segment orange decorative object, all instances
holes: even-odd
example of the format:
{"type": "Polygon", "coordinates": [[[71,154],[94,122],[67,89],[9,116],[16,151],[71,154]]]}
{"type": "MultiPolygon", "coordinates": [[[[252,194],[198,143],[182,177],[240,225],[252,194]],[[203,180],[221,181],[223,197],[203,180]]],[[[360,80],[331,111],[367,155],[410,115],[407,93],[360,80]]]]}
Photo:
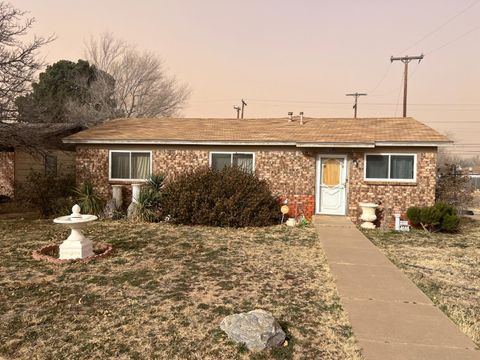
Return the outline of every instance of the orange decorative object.
{"type": "Polygon", "coordinates": [[[289,207],[287,205],[283,205],[281,208],[281,213],[285,215],[288,214],[289,210],[289,207]]]}

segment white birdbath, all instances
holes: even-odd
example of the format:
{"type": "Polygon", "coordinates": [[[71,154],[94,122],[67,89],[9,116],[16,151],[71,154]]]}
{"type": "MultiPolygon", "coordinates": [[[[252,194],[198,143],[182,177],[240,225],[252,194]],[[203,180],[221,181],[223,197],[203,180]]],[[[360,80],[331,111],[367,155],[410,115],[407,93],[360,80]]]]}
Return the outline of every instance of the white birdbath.
{"type": "Polygon", "coordinates": [[[378,205],[373,203],[359,203],[360,206],[362,210],[362,213],[360,217],[361,220],[364,221],[360,226],[363,228],[368,229],[374,229],[377,227],[373,223],[377,218],[375,212],[378,205]]]}
{"type": "Polygon", "coordinates": [[[88,223],[97,220],[98,217],[94,215],[84,215],[80,214],[80,206],[75,204],[72,208],[72,215],[59,217],[54,219],[54,223],[66,225],[71,229],[71,233],[67,239],[59,246],[59,259],[76,259],[80,258],[82,259],[88,257],[93,256],[93,246],[91,241],[83,235],[81,228],[85,226],[88,223]]]}

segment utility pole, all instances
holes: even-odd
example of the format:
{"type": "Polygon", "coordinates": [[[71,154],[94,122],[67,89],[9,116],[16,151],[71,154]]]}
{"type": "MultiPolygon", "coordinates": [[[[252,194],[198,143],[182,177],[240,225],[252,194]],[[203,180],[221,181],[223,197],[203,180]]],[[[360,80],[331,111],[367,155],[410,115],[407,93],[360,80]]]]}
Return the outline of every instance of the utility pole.
{"type": "Polygon", "coordinates": [[[358,97],[363,96],[367,96],[367,94],[366,93],[362,93],[354,92],[356,93],[350,93],[345,95],[347,96],[351,96],[355,97],[354,106],[353,104],[354,114],[354,118],[357,118],[358,101],[358,97]]]}
{"type": "Polygon", "coordinates": [[[244,117],[244,107],[247,106],[248,106],[246,102],[245,103],[244,99],[241,99],[241,119],[245,118],[244,117]]]}
{"type": "Polygon", "coordinates": [[[238,106],[233,106],[234,110],[236,110],[236,117],[238,120],[240,116],[240,112],[241,108],[238,106]]]}
{"type": "Polygon", "coordinates": [[[407,117],[407,93],[408,71],[408,65],[410,61],[414,60],[418,60],[419,64],[424,57],[423,53],[419,56],[413,56],[395,57],[391,56],[391,59],[390,57],[391,62],[396,61],[402,61],[404,64],[404,81],[403,112],[403,117],[407,117]]]}

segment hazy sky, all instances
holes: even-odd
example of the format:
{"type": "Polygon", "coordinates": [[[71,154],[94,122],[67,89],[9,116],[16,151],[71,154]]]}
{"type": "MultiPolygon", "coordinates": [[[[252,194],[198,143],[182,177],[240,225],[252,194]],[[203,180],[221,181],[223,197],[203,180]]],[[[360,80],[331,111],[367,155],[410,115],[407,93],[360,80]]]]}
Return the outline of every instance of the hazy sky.
{"type": "Polygon", "coordinates": [[[15,0],[14,6],[29,11],[36,20],[34,32],[40,35],[56,34],[57,40],[41,51],[49,63],[62,59],[76,60],[83,57],[83,44],[89,37],[108,30],[118,37],[159,54],[164,60],[170,72],[191,86],[193,93],[184,115],[190,117],[235,117],[233,105],[238,105],[242,97],[247,101],[246,117],[283,117],[290,111],[304,111],[307,117],[352,117],[352,99],[344,95],[348,92],[367,92],[368,96],[360,98],[359,117],[402,116],[401,82],[403,75],[403,63],[390,63],[390,55],[418,55],[423,52],[426,58],[419,64],[411,62],[409,82],[409,114],[442,132],[449,132],[458,143],[479,145],[466,147],[458,146],[456,151],[474,155],[480,153],[480,0],[331,1],[313,0],[245,0],[241,1],[219,0],[141,0],[133,1],[109,0],[83,1],[53,0],[15,0]]]}

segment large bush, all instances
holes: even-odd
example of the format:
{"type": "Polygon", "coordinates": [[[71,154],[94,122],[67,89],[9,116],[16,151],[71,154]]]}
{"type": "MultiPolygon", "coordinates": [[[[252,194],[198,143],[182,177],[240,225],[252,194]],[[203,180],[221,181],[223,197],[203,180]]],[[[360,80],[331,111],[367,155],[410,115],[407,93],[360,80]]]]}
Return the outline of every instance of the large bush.
{"type": "Polygon", "coordinates": [[[16,191],[15,193],[16,199],[38,210],[43,217],[61,214],[65,215],[71,213],[72,201],[72,192],[75,182],[73,176],[61,176],[46,175],[39,172],[32,171],[27,178],[27,182],[16,186],[16,191]]]}
{"type": "Polygon", "coordinates": [[[437,202],[433,207],[410,207],[407,211],[407,216],[413,225],[417,226],[421,226],[431,231],[437,231],[454,232],[458,230],[460,219],[454,206],[441,202],[437,202]]]}
{"type": "Polygon", "coordinates": [[[227,167],[220,171],[208,168],[200,168],[192,173],[183,174],[163,187],[161,201],[163,215],[169,217],[172,222],[180,224],[228,227],[268,226],[279,222],[279,201],[271,194],[268,184],[254,175],[246,172],[237,167],[227,167]]]}

